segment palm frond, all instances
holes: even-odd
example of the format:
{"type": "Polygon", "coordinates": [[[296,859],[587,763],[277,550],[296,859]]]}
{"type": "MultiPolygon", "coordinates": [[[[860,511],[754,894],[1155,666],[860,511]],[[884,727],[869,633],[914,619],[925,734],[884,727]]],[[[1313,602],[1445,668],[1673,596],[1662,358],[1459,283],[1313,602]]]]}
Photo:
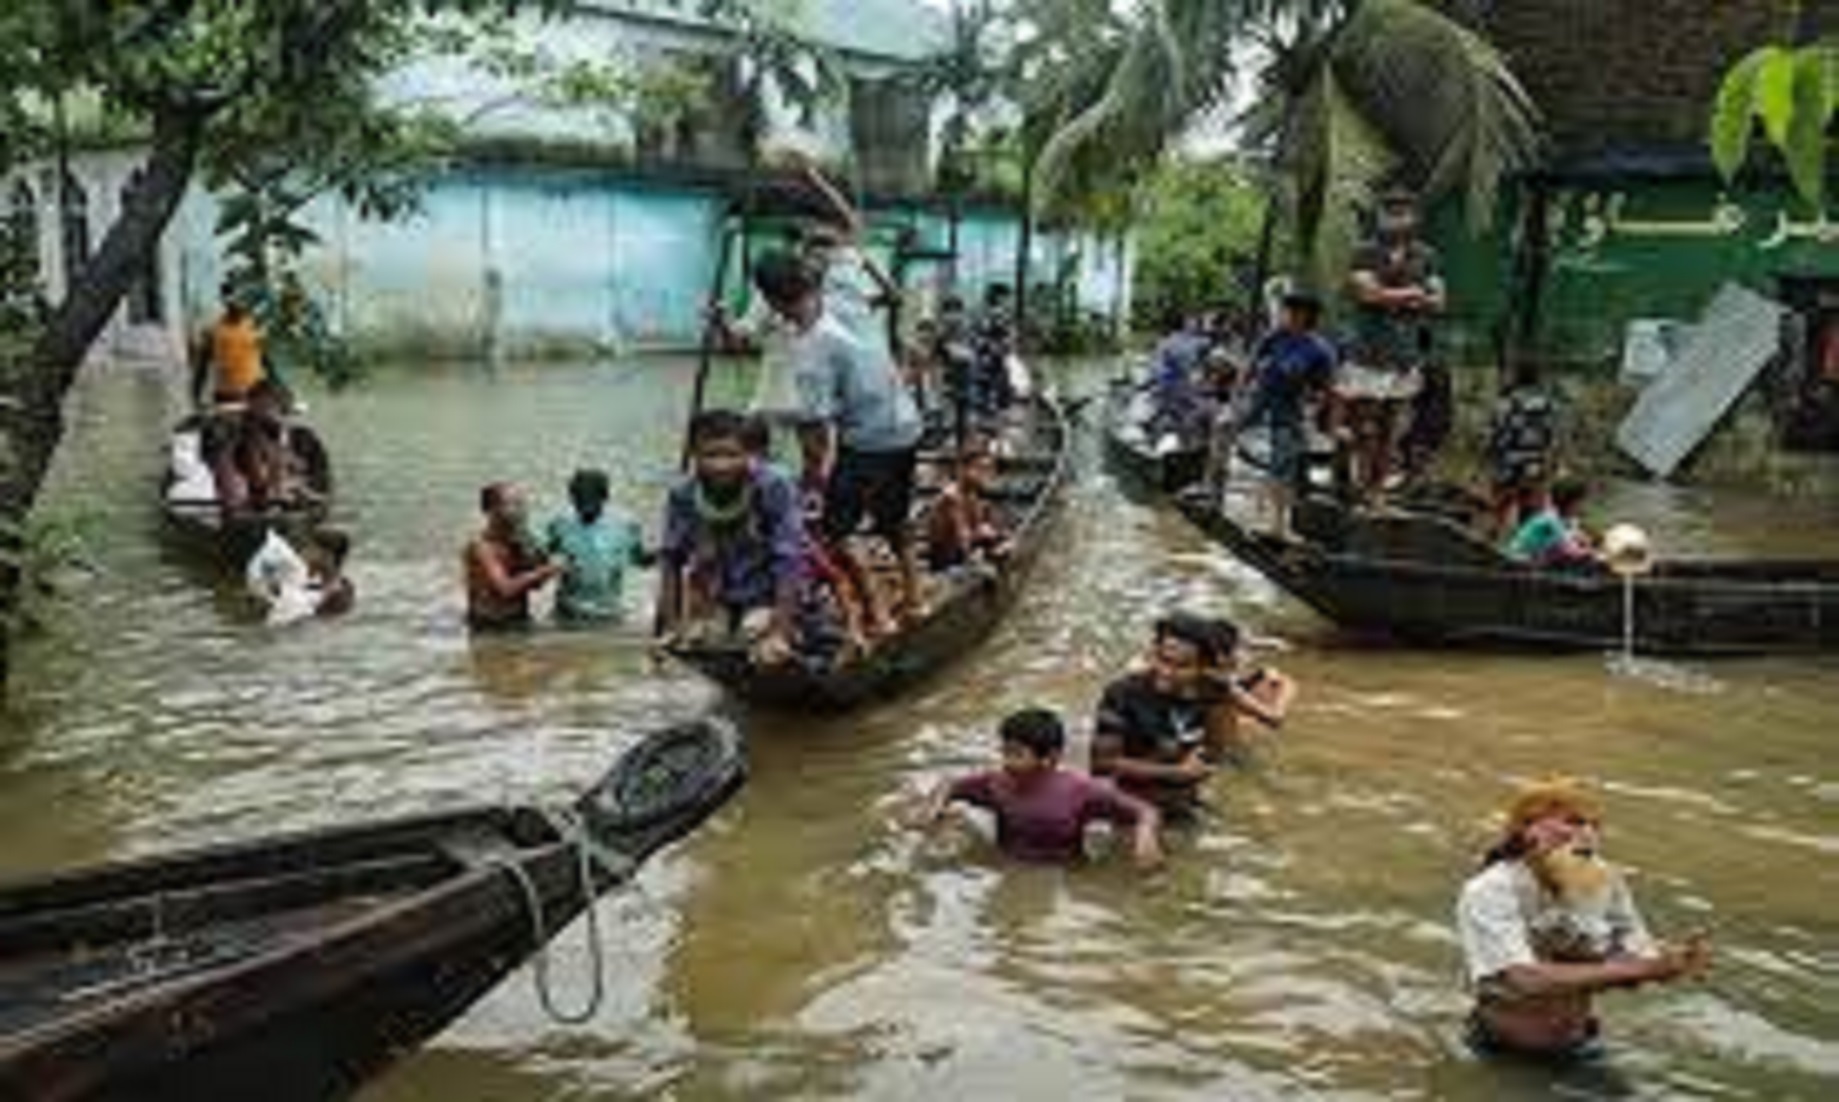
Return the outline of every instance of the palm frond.
{"type": "Polygon", "coordinates": [[[1288,179],[1297,247],[1318,284],[1345,268],[1346,261],[1359,235],[1359,212],[1369,206],[1375,192],[1395,167],[1395,158],[1382,134],[1372,125],[1342,87],[1333,69],[1326,67],[1297,104],[1289,125],[1288,154],[1282,166],[1288,179]]]}
{"type": "Polygon", "coordinates": [[[1364,0],[1336,35],[1330,62],[1342,88],[1395,152],[1401,169],[1430,201],[1452,192],[1462,195],[1471,227],[1482,228],[1493,217],[1501,178],[1533,166],[1539,154],[1538,115],[1534,105],[1499,53],[1483,38],[1419,0],[1364,0]]]}

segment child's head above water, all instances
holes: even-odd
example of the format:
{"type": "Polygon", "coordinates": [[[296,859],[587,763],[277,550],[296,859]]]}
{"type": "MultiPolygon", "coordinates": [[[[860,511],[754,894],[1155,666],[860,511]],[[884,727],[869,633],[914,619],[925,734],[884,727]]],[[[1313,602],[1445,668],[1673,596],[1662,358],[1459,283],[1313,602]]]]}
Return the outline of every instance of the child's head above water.
{"type": "Polygon", "coordinates": [[[584,522],[591,523],[600,518],[610,494],[610,480],[605,472],[593,469],[583,469],[575,472],[570,479],[567,490],[570,501],[579,516],[584,522]]]}
{"type": "Polygon", "coordinates": [[[1066,740],[1064,726],[1056,712],[1041,708],[1030,708],[1013,713],[1004,720],[999,730],[1004,770],[1015,776],[1028,776],[1055,769],[1064,750],[1066,740]]]}

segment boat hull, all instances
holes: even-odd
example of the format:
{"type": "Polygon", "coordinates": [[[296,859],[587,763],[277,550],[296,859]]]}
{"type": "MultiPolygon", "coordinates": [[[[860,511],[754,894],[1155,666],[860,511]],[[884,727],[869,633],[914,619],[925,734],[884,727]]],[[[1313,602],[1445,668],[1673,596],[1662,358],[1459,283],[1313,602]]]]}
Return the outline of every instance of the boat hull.
{"type": "Polygon", "coordinates": [[[1039,450],[1026,462],[1017,464],[1033,489],[1011,532],[1012,552],[1001,569],[974,567],[961,571],[924,620],[879,643],[867,656],[838,665],[806,665],[796,661],[776,666],[757,666],[743,648],[680,648],[672,653],[748,703],[784,710],[842,711],[898,692],[959,658],[993,630],[1013,603],[1047,543],[1069,476],[1069,429],[1058,403],[1041,397],[1034,402],[1034,423],[1025,437],[1039,450]]]}
{"type": "Polygon", "coordinates": [[[1625,600],[1632,606],[1633,645],[1641,653],[1675,655],[1761,654],[1839,648],[1839,562],[1669,562],[1628,584],[1608,573],[1533,568],[1516,564],[1356,553],[1305,540],[1286,540],[1249,530],[1194,495],[1180,502],[1187,517],[1253,568],[1344,630],[1418,645],[1550,650],[1606,650],[1624,645],[1625,600]]]}
{"type": "Polygon", "coordinates": [[[667,737],[702,740],[700,775],[683,780],[671,806],[639,816],[604,811],[610,792],[656,782],[639,774],[660,758],[645,743],[577,806],[577,813],[612,854],[584,884],[577,844],[534,809],[491,809],[294,836],[109,867],[0,889],[1,986],[12,985],[11,1011],[0,1013],[0,1098],[148,1100],[255,1097],[285,1102],[339,1098],[443,1028],[539,947],[526,887],[541,901],[543,934],[558,932],[602,890],[627,878],[647,856],[700,823],[742,784],[738,735],[714,721],[667,737]],[[132,971],[109,977],[120,992],[96,995],[61,980],[126,944],[131,955],[154,944],[183,948],[170,979],[142,981],[132,971]],[[234,940],[267,923],[261,940],[239,953],[234,940]],[[229,953],[220,965],[187,968],[185,953],[207,962],[213,953],[229,953]],[[62,971],[32,966],[63,954],[62,971]]]}

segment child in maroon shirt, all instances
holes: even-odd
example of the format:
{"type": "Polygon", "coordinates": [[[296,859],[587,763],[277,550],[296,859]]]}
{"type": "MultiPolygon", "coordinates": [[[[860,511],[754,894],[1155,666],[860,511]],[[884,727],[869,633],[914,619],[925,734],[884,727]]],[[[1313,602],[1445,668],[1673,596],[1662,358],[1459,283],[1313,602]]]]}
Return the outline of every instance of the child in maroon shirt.
{"type": "Polygon", "coordinates": [[[1066,740],[1060,717],[1045,709],[1028,709],[1009,716],[1000,727],[1002,767],[960,777],[943,785],[933,794],[923,817],[928,824],[938,821],[954,800],[988,809],[995,814],[998,845],[1006,854],[1025,861],[1067,863],[1083,860],[1085,826],[1099,820],[1133,828],[1133,853],[1139,866],[1153,867],[1163,860],[1158,833],[1160,815],[1152,805],[1120,791],[1108,782],[1059,767],[1066,740]]]}

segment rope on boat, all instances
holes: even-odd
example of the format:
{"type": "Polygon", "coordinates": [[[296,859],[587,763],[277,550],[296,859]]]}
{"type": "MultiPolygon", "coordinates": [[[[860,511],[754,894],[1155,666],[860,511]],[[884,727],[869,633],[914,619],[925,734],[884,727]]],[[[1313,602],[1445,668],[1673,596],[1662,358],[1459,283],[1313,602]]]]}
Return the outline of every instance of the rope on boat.
{"type": "Polygon", "coordinates": [[[590,963],[588,992],[584,1006],[577,1010],[565,1010],[556,1003],[550,979],[548,943],[549,933],[541,893],[526,870],[514,861],[501,864],[521,890],[531,921],[536,946],[532,966],[533,984],[541,1007],[555,1023],[572,1026],[584,1024],[596,1016],[605,1000],[605,948],[596,906],[595,869],[597,863],[610,878],[622,878],[631,874],[633,863],[617,853],[599,845],[576,813],[559,809],[550,813],[550,824],[575,853],[579,887],[585,898],[586,941],[590,963]]]}

